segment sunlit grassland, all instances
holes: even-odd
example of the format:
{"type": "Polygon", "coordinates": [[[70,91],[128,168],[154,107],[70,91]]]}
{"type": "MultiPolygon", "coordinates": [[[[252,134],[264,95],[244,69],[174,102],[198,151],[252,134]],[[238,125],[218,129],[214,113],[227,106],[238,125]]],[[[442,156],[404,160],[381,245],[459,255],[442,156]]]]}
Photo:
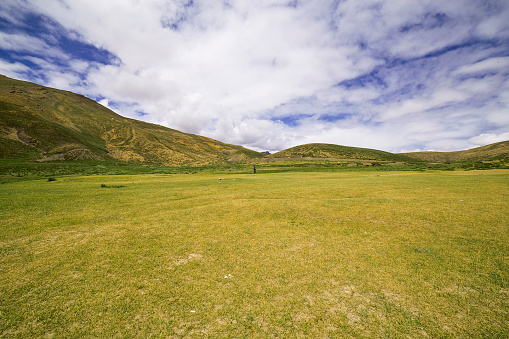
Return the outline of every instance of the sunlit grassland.
{"type": "Polygon", "coordinates": [[[509,337],[509,170],[461,172],[368,172],[153,175],[69,177],[50,182],[43,180],[11,182],[0,185],[0,337],[288,337],[509,337]]]}

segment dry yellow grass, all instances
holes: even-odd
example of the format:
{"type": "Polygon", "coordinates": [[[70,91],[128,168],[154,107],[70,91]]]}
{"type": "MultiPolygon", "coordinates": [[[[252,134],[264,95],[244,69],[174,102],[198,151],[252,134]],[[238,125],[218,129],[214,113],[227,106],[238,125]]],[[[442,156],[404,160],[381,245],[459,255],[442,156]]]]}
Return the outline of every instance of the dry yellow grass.
{"type": "Polygon", "coordinates": [[[55,182],[39,181],[15,182],[0,185],[0,336],[7,337],[358,337],[507,337],[509,333],[508,208],[509,170],[420,173],[295,173],[263,174],[79,177],[59,179],[55,182]]]}

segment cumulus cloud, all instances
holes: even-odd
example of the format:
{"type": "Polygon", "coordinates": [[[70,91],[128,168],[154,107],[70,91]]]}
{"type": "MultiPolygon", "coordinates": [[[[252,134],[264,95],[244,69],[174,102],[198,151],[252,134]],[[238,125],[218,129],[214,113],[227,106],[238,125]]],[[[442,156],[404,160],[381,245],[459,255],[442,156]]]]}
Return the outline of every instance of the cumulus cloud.
{"type": "Polygon", "coordinates": [[[508,115],[509,37],[507,26],[508,4],[504,1],[423,0],[401,2],[372,0],[310,1],[267,0],[252,2],[237,0],[147,0],[96,0],[26,1],[4,0],[0,6],[0,47],[4,52],[0,57],[0,69],[4,74],[85,94],[121,114],[259,150],[275,151],[307,142],[326,142],[394,151],[424,149],[447,150],[471,148],[476,136],[494,134],[502,136],[509,127],[508,115]]]}
{"type": "Polygon", "coordinates": [[[505,132],[507,133],[495,134],[491,133],[481,134],[481,135],[470,138],[469,141],[473,144],[478,145],[480,146],[509,140],[509,132],[505,132]]]}

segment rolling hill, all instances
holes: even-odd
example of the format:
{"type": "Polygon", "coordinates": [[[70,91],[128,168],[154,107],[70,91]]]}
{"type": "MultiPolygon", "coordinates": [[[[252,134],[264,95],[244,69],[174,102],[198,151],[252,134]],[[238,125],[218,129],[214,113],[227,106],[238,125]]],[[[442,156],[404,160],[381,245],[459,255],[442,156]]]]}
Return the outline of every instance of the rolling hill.
{"type": "Polygon", "coordinates": [[[505,141],[466,150],[453,152],[431,152],[433,151],[422,152],[400,153],[403,155],[416,159],[429,162],[440,162],[444,163],[448,162],[481,161],[509,159],[509,141],[505,141]]]}
{"type": "Polygon", "coordinates": [[[256,161],[317,160],[325,159],[334,160],[393,162],[403,163],[420,162],[449,163],[471,161],[481,161],[509,159],[509,141],[502,142],[467,150],[455,152],[417,152],[396,154],[373,149],[318,143],[301,145],[268,155],[205,137],[185,133],[161,126],[123,117],[90,99],[78,94],[50,88],[27,82],[16,80],[0,75],[0,159],[13,159],[27,161],[59,161],[86,160],[161,164],[171,166],[194,166],[256,161]]]}
{"type": "Polygon", "coordinates": [[[290,158],[307,158],[330,159],[366,160],[375,161],[406,162],[411,161],[415,162],[416,160],[407,156],[388,152],[365,148],[344,146],[332,144],[313,143],[293,147],[267,156],[269,158],[279,159],[290,158]]]}
{"type": "Polygon", "coordinates": [[[92,100],[80,95],[65,91],[53,89],[28,82],[16,80],[0,75],[0,159],[15,159],[45,161],[74,160],[105,160],[144,163],[156,163],[173,166],[190,165],[203,165],[245,161],[263,154],[238,146],[227,144],[205,137],[180,132],[176,130],[157,125],[122,117],[92,100]]]}

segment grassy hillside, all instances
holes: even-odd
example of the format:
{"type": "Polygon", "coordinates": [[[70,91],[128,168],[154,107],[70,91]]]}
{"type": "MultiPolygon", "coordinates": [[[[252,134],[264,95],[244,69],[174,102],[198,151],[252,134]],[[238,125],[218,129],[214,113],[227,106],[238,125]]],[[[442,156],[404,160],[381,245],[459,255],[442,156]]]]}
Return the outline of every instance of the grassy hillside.
{"type": "Polygon", "coordinates": [[[212,139],[182,132],[156,125],[122,117],[92,100],[74,93],[49,88],[27,82],[11,79],[0,75],[0,159],[17,159],[46,161],[65,160],[109,160],[144,163],[158,163],[175,166],[188,165],[203,165],[223,163],[230,161],[237,162],[260,156],[262,154],[241,147],[222,143],[212,139]]]}
{"type": "Polygon", "coordinates": [[[498,160],[509,159],[509,141],[504,141],[463,151],[451,152],[422,152],[402,153],[400,154],[417,159],[430,162],[454,162],[471,161],[494,160],[498,160]]]}
{"type": "Polygon", "coordinates": [[[293,147],[270,155],[269,158],[319,158],[342,159],[374,160],[377,161],[388,161],[395,162],[400,161],[404,162],[409,161],[414,161],[416,160],[406,156],[372,149],[352,147],[331,144],[315,143],[293,147]]]}

